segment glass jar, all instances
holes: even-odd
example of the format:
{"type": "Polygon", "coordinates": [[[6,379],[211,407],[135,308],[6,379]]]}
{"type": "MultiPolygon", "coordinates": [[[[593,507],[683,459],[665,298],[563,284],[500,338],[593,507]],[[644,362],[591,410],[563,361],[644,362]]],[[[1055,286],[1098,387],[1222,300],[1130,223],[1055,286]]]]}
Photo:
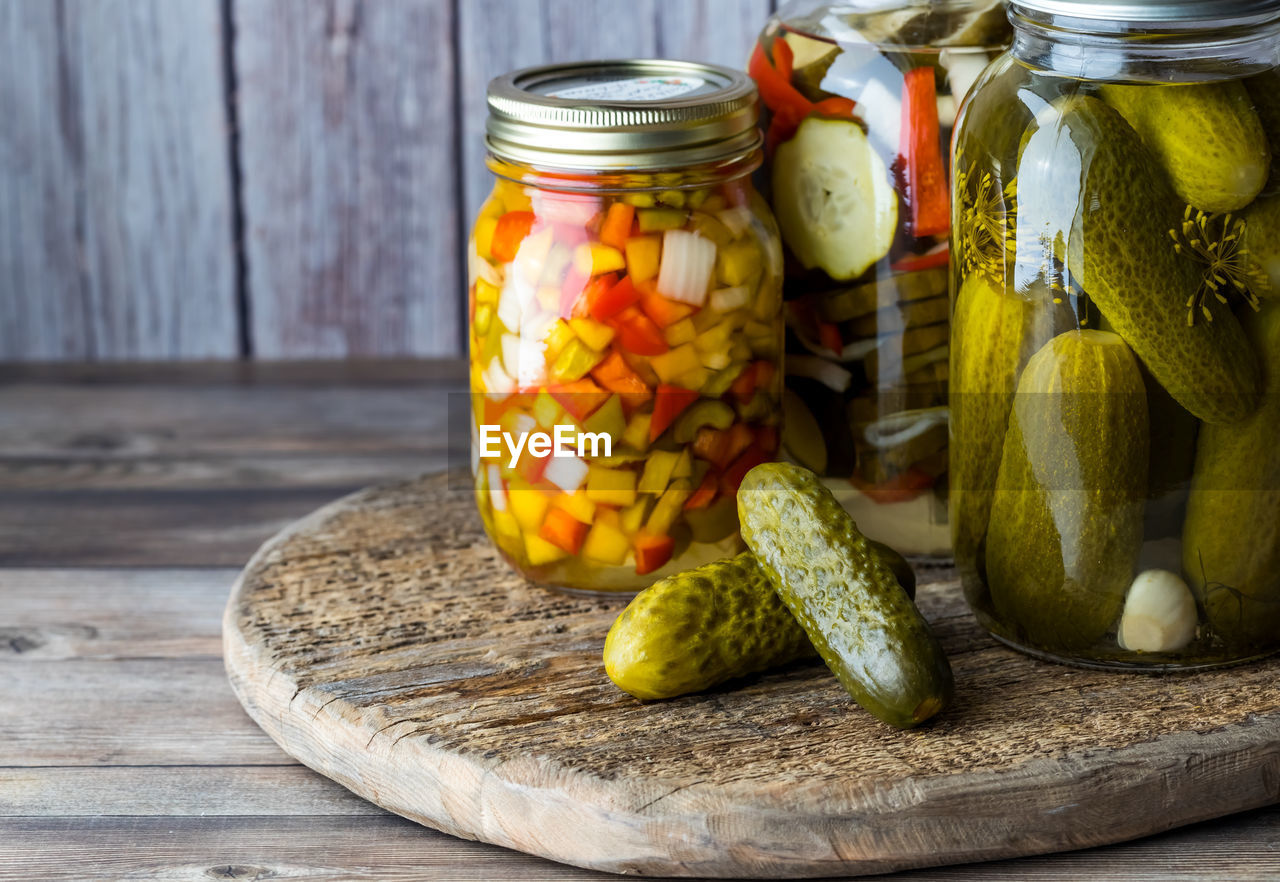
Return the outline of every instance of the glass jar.
{"type": "Polygon", "coordinates": [[[910,555],[946,555],[950,539],[946,522],[949,227],[948,150],[958,103],[983,69],[1008,43],[1009,24],[999,0],[909,0],[893,2],[791,0],[770,20],[754,49],[749,68],[763,97],[768,194],[786,247],[787,355],[784,448],[790,458],[818,472],[866,534],[910,555]]]}
{"type": "Polygon", "coordinates": [[[761,160],[755,88],[745,74],[703,64],[621,61],[541,67],[497,78],[489,85],[488,161],[497,183],[476,220],[470,242],[470,383],[473,396],[473,457],[478,505],[489,535],[512,566],[531,581],[577,591],[636,591],[660,577],[741,551],[735,499],[738,485],[751,466],[776,458],[782,384],[781,249],[773,219],[750,181],[761,160]],[[534,443],[540,432],[553,446],[534,443]]]}
{"type": "Polygon", "coordinates": [[[1280,291],[1280,5],[1256,0],[1177,2],[1015,0],[1013,48],[983,75],[961,111],[954,152],[953,309],[951,364],[951,519],[964,591],[979,620],[999,639],[1030,652],[1071,663],[1147,669],[1216,666],[1270,653],[1280,643],[1280,306],[1266,300],[1280,291]]]}

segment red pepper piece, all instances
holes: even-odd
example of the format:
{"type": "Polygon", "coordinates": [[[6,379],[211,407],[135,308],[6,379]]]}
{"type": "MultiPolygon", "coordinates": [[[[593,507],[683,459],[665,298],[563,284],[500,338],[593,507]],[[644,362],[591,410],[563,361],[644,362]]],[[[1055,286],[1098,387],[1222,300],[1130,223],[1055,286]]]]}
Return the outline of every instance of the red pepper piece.
{"type": "Polygon", "coordinates": [[[904,77],[900,152],[906,187],[906,200],[910,208],[912,236],[920,237],[943,234],[950,229],[950,210],[948,185],[943,165],[934,70],[930,67],[919,67],[907,72],[904,77]]]}
{"type": "MultiPolygon", "coordinates": [[[[789,75],[783,75],[766,57],[762,45],[757,43],[753,51],[749,64],[749,74],[756,82],[762,101],[769,110],[776,114],[784,108],[790,108],[794,111],[799,111],[799,119],[808,113],[812,105],[789,81],[789,75]]],[[[776,52],[779,44],[785,45],[785,41],[775,40],[773,45],[776,52]]]]}
{"type": "Polygon", "coordinates": [[[706,507],[712,502],[717,494],[717,478],[715,472],[708,472],[696,490],[686,501],[683,506],[683,510],[692,510],[706,507]]]}
{"type": "Polygon", "coordinates": [[[674,547],[674,538],[670,536],[655,535],[642,531],[636,534],[634,543],[637,574],[644,574],[652,572],[658,569],[669,561],[672,555],[674,547]]]}
{"type": "Polygon", "coordinates": [[[613,284],[595,292],[592,297],[588,299],[588,308],[592,317],[598,321],[603,321],[615,315],[635,303],[640,298],[640,293],[634,286],[629,275],[625,276],[613,284]]]}
{"type": "Polygon", "coordinates": [[[935,477],[916,467],[912,467],[888,480],[877,484],[872,484],[856,474],[850,479],[854,486],[861,492],[878,504],[887,504],[908,501],[917,497],[928,490],[935,483],[935,477]]]}
{"type": "Polygon", "coordinates": [[[720,490],[727,496],[736,495],[738,488],[748,472],[757,465],[770,461],[772,457],[762,449],[757,441],[750,447],[724,471],[720,478],[720,490]]]}
{"type": "Polygon", "coordinates": [[[949,248],[945,246],[937,250],[931,251],[922,255],[907,257],[892,264],[891,269],[896,272],[913,272],[949,266],[950,253],[949,248]]]}
{"type": "Polygon", "coordinates": [[[561,307],[560,312],[561,316],[585,317],[590,311],[591,305],[597,301],[618,283],[618,273],[609,273],[594,277],[587,282],[575,269],[571,269],[562,290],[561,307]],[[568,285],[573,282],[573,286],[568,285]]]}
{"type": "Polygon", "coordinates": [[[850,99],[838,96],[833,96],[815,103],[812,108],[812,112],[823,116],[848,119],[855,119],[854,109],[856,108],[856,103],[850,99]]]}
{"type": "Polygon", "coordinates": [[[624,410],[632,411],[650,400],[654,393],[639,375],[628,365],[619,352],[613,351],[590,374],[602,387],[621,396],[624,410]]]}
{"type": "Polygon", "coordinates": [[[699,395],[697,391],[665,384],[658,386],[649,431],[650,441],[655,441],[688,406],[698,399],[699,395]]]}
{"type": "Polygon", "coordinates": [[[646,291],[640,298],[640,306],[644,313],[660,327],[665,328],[690,315],[694,312],[694,306],[681,302],[668,299],[656,291],[646,291]]]}
{"type": "Polygon", "coordinates": [[[629,306],[614,317],[610,323],[617,330],[617,343],[623,348],[637,355],[652,356],[667,352],[669,347],[659,328],[642,312],[635,306],[629,306]]]}
{"type": "Polygon", "coordinates": [[[539,532],[540,537],[570,554],[577,554],[587,534],[590,526],[577,520],[561,509],[551,508],[547,513],[539,532]]]}
{"type": "Polygon", "coordinates": [[[506,263],[514,259],[522,242],[528,235],[536,219],[532,211],[512,211],[504,214],[496,224],[490,250],[491,255],[499,262],[506,263]]]}
{"type": "Polygon", "coordinates": [[[571,415],[579,421],[584,420],[607,401],[611,394],[589,379],[583,378],[576,381],[548,386],[548,392],[571,415]]]}
{"type": "Polygon", "coordinates": [[[821,345],[838,355],[842,353],[843,349],[843,343],[839,328],[836,324],[824,321],[819,323],[819,341],[821,345]]]}

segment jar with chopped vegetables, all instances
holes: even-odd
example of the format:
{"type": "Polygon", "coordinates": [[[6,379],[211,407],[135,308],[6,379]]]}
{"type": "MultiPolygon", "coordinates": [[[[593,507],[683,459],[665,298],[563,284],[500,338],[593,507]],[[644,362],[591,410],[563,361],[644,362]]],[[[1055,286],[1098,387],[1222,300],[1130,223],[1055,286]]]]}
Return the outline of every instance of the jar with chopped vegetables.
{"type": "Polygon", "coordinates": [[[787,344],[784,449],[788,457],[818,472],[868,536],[917,555],[945,555],[950,549],[946,515],[949,233],[948,145],[959,102],[987,64],[1009,40],[1009,26],[1000,0],[906,0],[882,3],[791,0],[769,22],[750,56],[749,71],[760,89],[766,133],[764,179],[786,249],[787,344]]]}
{"type": "Polygon", "coordinates": [[[542,67],[509,74],[490,83],[487,146],[496,184],[476,219],[470,243],[470,347],[474,469],[479,510],[493,542],[517,570],[532,581],[574,591],[635,591],[662,577],[741,550],[735,495],[748,469],[775,458],[780,442],[783,335],[780,240],[768,206],[752,187],[751,176],[761,163],[756,90],[745,73],[684,62],[622,61],[542,67]]]}

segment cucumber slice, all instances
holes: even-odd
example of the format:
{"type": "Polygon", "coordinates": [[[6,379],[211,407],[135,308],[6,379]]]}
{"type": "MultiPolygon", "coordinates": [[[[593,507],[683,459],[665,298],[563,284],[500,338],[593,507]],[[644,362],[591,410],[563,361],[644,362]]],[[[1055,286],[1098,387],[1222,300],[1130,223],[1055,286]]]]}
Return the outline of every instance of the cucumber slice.
{"type": "Polygon", "coordinates": [[[898,199],[884,161],[875,153],[858,123],[847,120],[810,117],[802,122],[793,138],[777,148],[773,167],[772,184],[774,207],[782,236],[796,257],[807,268],[819,267],[835,280],[855,279],[888,253],[895,237],[898,215],[898,199]]]}

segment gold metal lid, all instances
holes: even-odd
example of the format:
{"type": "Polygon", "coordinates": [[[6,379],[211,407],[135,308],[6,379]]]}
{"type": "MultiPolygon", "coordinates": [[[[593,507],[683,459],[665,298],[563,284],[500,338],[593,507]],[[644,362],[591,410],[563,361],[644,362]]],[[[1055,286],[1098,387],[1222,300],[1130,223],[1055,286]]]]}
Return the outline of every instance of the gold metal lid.
{"type": "Polygon", "coordinates": [[[598,171],[669,169],[689,165],[723,162],[754,152],[760,145],[756,86],[745,73],[709,64],[659,60],[614,60],[561,64],[524,69],[494,79],[489,85],[486,145],[498,159],[544,168],[598,171]]]}

